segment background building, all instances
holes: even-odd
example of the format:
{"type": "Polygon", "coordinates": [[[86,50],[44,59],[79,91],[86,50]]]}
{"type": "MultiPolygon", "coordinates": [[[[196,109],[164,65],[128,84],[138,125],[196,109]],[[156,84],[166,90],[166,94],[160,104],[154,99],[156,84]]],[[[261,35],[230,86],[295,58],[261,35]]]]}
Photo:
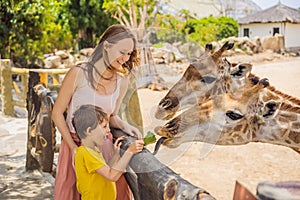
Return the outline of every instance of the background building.
{"type": "Polygon", "coordinates": [[[300,47],[300,39],[299,35],[300,31],[300,11],[296,9],[288,7],[284,5],[279,2],[277,5],[242,18],[238,19],[239,27],[239,37],[247,36],[251,39],[255,37],[259,37],[262,38],[266,36],[273,36],[277,33],[283,35],[285,40],[285,48],[296,47],[300,47]]]}

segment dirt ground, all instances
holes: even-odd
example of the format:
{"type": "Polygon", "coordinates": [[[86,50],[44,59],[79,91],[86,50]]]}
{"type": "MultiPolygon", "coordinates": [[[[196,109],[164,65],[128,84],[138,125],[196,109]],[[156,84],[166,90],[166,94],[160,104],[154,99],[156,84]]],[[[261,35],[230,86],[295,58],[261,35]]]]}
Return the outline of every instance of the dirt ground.
{"type": "MultiPolygon", "coordinates": [[[[269,144],[255,143],[239,146],[214,146],[201,143],[188,143],[176,149],[172,149],[162,148],[157,156],[163,162],[191,183],[208,191],[217,199],[224,200],[232,200],[235,183],[237,180],[255,195],[257,184],[262,181],[273,181],[300,180],[300,173],[299,169],[300,161],[300,156],[289,148],[269,144]]],[[[46,175],[37,171],[32,173],[25,172],[25,152],[27,125],[27,119],[7,117],[0,112],[0,199],[53,199],[53,180],[46,175]]],[[[238,56],[227,58],[231,61],[245,61],[254,63],[253,72],[261,77],[265,77],[269,78],[271,84],[281,91],[296,97],[300,97],[300,57],[288,57],[275,54],[266,53],[253,56],[238,56]]],[[[154,119],[154,114],[157,104],[167,91],[154,91],[147,89],[139,89],[139,94],[144,124],[144,132],[153,131],[153,128],[165,122],[154,119]]],[[[167,73],[160,73],[167,83],[170,87],[181,75],[173,71],[162,69],[157,69],[167,73]]],[[[150,145],[148,149],[152,150],[154,145],[150,145]]]]}

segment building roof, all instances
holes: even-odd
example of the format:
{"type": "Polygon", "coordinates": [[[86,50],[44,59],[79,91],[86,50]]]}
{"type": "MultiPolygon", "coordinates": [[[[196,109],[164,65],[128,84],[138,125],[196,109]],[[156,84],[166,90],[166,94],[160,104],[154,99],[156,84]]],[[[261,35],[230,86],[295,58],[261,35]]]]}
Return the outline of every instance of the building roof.
{"type": "Polygon", "coordinates": [[[255,13],[239,19],[237,20],[239,24],[261,23],[278,22],[280,22],[300,23],[300,11],[298,10],[284,5],[279,2],[278,4],[274,6],[269,8],[255,13]]]}

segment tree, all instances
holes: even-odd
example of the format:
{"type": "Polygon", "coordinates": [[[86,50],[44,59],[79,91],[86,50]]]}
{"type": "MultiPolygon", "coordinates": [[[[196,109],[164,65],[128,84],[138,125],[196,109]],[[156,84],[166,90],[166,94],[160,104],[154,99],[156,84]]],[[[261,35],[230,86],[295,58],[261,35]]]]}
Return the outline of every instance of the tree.
{"type": "Polygon", "coordinates": [[[30,3],[26,1],[1,1],[1,16],[4,16],[1,19],[1,53],[2,57],[8,58],[16,56],[23,55],[23,59],[20,60],[20,63],[25,65],[27,64],[26,60],[31,60],[39,56],[40,52],[35,49],[38,44],[34,42],[41,39],[43,13],[44,11],[43,7],[39,1],[33,1],[30,3]]]}
{"type": "Polygon", "coordinates": [[[103,0],[67,0],[63,5],[63,7],[59,16],[60,19],[68,19],[63,23],[69,23],[70,27],[73,37],[78,39],[79,44],[79,48],[94,47],[97,39],[104,31],[109,25],[116,23],[116,21],[110,17],[108,13],[105,13],[103,7],[102,9],[103,0]]]}
{"type": "Polygon", "coordinates": [[[144,31],[148,28],[147,27],[151,26],[155,20],[156,15],[157,11],[157,7],[156,6],[157,0],[115,0],[117,1],[104,0],[103,5],[103,7],[106,11],[107,12],[111,14],[113,18],[117,20],[120,23],[135,30],[138,30],[137,35],[139,41],[141,41],[145,35],[144,31]]]}
{"type": "Polygon", "coordinates": [[[101,35],[108,26],[116,21],[103,11],[102,6],[103,0],[17,0],[0,1],[0,51],[2,58],[11,58],[15,64],[25,67],[31,63],[35,63],[37,59],[43,59],[43,54],[53,52],[58,49],[69,49],[74,46],[74,42],[73,38],[77,38],[80,43],[79,48],[90,47],[94,47],[96,42],[95,38],[101,35]]]}
{"type": "Polygon", "coordinates": [[[21,67],[25,67],[39,59],[43,59],[43,54],[54,51],[54,49],[60,49],[69,48],[72,43],[72,36],[70,33],[68,26],[63,27],[56,23],[56,14],[60,8],[60,3],[56,0],[44,0],[40,1],[38,0],[26,1],[18,0],[14,1],[10,0],[11,1],[0,1],[0,8],[1,19],[0,24],[0,42],[1,56],[4,58],[11,58],[15,64],[21,67]]]}
{"type": "Polygon", "coordinates": [[[208,17],[202,18],[198,20],[194,19],[189,19],[186,23],[183,29],[183,33],[184,31],[188,36],[190,38],[193,40],[198,42],[202,45],[204,45],[213,41],[215,41],[232,36],[237,36],[238,32],[238,24],[233,18],[221,16],[222,17],[216,17],[210,16],[208,17]]]}
{"type": "Polygon", "coordinates": [[[221,40],[221,39],[230,37],[231,36],[238,36],[238,25],[237,21],[230,17],[222,16],[223,17],[219,17],[217,23],[218,31],[216,36],[217,38],[217,40],[221,40]]]}
{"type": "MultiPolygon", "coordinates": [[[[168,14],[157,14],[157,19],[154,26],[160,28],[157,28],[156,33],[156,43],[163,43],[165,42],[172,43],[180,41],[185,41],[185,35],[180,31],[185,24],[182,20],[179,20],[177,16],[175,16],[168,14]]],[[[187,16],[185,15],[182,16],[186,19],[187,16]]]]}

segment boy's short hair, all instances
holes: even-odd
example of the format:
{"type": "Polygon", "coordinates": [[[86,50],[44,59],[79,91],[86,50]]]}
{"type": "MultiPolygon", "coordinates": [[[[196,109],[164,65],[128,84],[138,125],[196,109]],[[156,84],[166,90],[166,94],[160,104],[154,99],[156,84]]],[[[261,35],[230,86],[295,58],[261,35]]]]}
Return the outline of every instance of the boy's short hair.
{"type": "Polygon", "coordinates": [[[92,130],[96,128],[98,124],[103,122],[105,120],[109,121],[108,120],[108,116],[103,110],[103,109],[97,106],[93,105],[81,105],[79,109],[74,112],[72,122],[74,128],[80,139],[84,139],[86,136],[86,130],[90,127],[92,130]]]}

